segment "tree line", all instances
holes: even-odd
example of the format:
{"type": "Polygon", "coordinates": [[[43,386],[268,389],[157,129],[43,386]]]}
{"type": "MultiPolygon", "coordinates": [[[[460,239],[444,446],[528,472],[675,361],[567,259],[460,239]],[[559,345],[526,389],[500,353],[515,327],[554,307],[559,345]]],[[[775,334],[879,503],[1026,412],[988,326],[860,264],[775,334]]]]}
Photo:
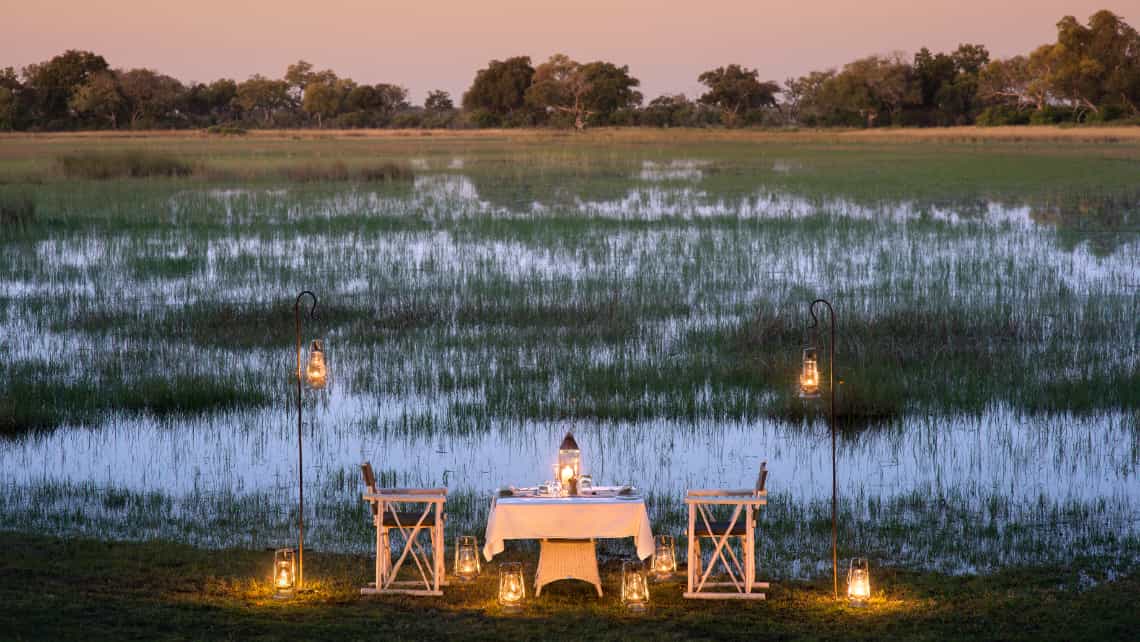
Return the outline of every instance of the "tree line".
{"type": "Polygon", "coordinates": [[[761,80],[757,70],[733,63],[699,74],[704,92],[693,100],[683,94],[658,96],[646,103],[629,68],[606,61],[579,62],[559,53],[536,65],[526,55],[491,61],[479,70],[457,106],[447,91],[432,90],[422,105],[412,105],[405,87],[391,83],[362,84],[302,61],[289,66],[281,79],[255,75],[243,81],[227,79],[187,84],[149,68],[113,69],[102,55],[74,49],[16,72],[12,67],[0,69],[0,130],[38,131],[92,129],[214,128],[223,131],[265,127],[408,128],[644,126],[651,127],[768,126],[846,127],[980,125],[1140,120],[1140,34],[1120,17],[1104,9],[1092,15],[1086,25],[1069,15],[1057,23],[1057,40],[1008,59],[992,59],[985,45],[964,43],[953,51],[935,53],[924,47],[910,58],[900,53],[863,57],[837,68],[813,72],[781,82],[761,80]]]}

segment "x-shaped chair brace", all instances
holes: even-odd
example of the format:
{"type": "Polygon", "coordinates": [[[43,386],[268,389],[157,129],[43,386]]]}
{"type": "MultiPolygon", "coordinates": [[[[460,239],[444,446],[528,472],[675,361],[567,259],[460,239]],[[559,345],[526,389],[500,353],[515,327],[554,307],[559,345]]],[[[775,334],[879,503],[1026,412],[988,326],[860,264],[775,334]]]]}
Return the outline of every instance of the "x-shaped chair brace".
{"type": "Polygon", "coordinates": [[[394,585],[399,572],[409,553],[415,563],[421,577],[425,590],[435,590],[434,584],[436,580],[437,570],[420,543],[418,537],[419,533],[424,529],[423,523],[430,513],[433,507],[432,503],[426,503],[423,510],[414,526],[410,528],[402,524],[399,512],[395,510],[395,502],[386,502],[386,510],[393,516],[398,531],[404,536],[404,545],[400,556],[392,567],[386,571],[384,579],[383,590],[390,590],[394,585]],[[424,566],[428,567],[426,572],[424,566]]]}
{"type": "Polygon", "coordinates": [[[697,504],[696,507],[705,527],[716,542],[716,546],[714,550],[708,566],[704,571],[699,583],[695,590],[699,592],[703,589],[717,562],[720,561],[737,592],[745,592],[741,584],[744,580],[745,570],[735,552],[729,543],[732,532],[739,518],[743,508],[742,503],[736,506],[726,528],[722,534],[718,534],[712,528],[707,509],[705,505],[697,504]],[[733,569],[740,574],[739,580],[733,569]],[[730,557],[732,564],[728,563],[730,557]]]}
{"type": "Polygon", "coordinates": [[[768,582],[755,582],[755,562],[754,558],[755,536],[754,526],[756,510],[766,503],[766,492],[762,490],[691,490],[685,500],[689,507],[690,566],[687,590],[683,596],[687,598],[722,599],[729,598],[754,599],[765,599],[765,594],[752,592],[755,588],[768,589],[768,582]],[[709,563],[697,579],[693,577],[700,565],[699,541],[706,535],[716,543],[709,563]],[[729,520],[718,524],[715,529],[711,507],[718,505],[732,505],[733,509],[729,520]],[[726,572],[729,582],[709,582],[718,561],[726,572]],[[742,537],[743,561],[731,544],[731,537],[742,537]],[[732,587],[736,592],[705,591],[706,588],[732,587]],[[704,529],[703,533],[696,533],[697,517],[704,529]],[[743,533],[737,531],[737,525],[744,519],[743,533]]]}
{"type": "Polygon", "coordinates": [[[364,495],[367,501],[379,503],[380,510],[375,511],[373,519],[377,532],[376,582],[374,588],[361,589],[362,594],[389,592],[422,595],[442,595],[441,586],[444,582],[443,573],[442,509],[446,491],[433,492],[414,489],[385,489],[364,495]],[[391,544],[388,531],[396,531],[403,537],[403,546],[395,564],[391,563],[391,544]],[[403,581],[397,579],[400,571],[410,555],[419,575],[419,579],[403,581]],[[401,515],[396,506],[402,504],[424,504],[414,524],[407,520],[408,513],[401,515]],[[430,533],[432,542],[431,555],[424,547],[419,537],[422,532],[430,533]],[[391,517],[395,527],[384,525],[386,516],[391,517]],[[435,517],[430,524],[425,524],[434,509],[435,517]]]}

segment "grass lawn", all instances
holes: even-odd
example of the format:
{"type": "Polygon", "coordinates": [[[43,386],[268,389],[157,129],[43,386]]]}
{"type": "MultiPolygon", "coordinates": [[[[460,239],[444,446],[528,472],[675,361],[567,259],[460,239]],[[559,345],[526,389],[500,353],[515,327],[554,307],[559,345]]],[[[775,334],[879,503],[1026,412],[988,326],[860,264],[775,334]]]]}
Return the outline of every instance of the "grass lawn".
{"type": "MultiPolygon", "coordinates": [[[[0,536],[0,638],[7,640],[123,639],[498,639],[964,639],[1089,640],[1130,639],[1140,628],[1140,580],[1134,576],[1077,589],[1081,582],[1065,569],[1008,569],[992,576],[956,577],[872,568],[874,599],[868,608],[852,608],[830,599],[828,582],[774,584],[765,603],[686,601],[680,597],[683,579],[652,586],[652,609],[642,616],[623,613],[617,599],[618,570],[609,563],[603,570],[606,596],[599,601],[587,585],[573,582],[551,585],[540,599],[530,601],[521,614],[505,615],[493,600],[497,564],[491,564],[474,584],[447,586],[444,598],[360,598],[356,589],[366,581],[372,561],[362,557],[309,553],[306,566],[311,592],[290,601],[273,600],[268,579],[272,553],[243,550],[210,551],[164,542],[128,543],[60,539],[3,532],[0,536]]],[[[521,558],[533,572],[533,556],[521,558]]]]}

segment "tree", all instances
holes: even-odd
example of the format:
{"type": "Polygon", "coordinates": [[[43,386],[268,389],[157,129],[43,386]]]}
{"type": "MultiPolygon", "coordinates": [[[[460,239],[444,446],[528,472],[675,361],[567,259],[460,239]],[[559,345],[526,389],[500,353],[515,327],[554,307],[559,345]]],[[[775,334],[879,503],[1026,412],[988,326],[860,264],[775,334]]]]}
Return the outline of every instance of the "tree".
{"type": "Polygon", "coordinates": [[[585,119],[594,112],[587,109],[584,100],[587,93],[592,87],[583,69],[582,65],[563,54],[555,54],[536,68],[531,85],[525,92],[525,99],[527,103],[540,110],[562,112],[572,117],[575,127],[580,130],[585,128],[585,119]]]}
{"type": "Polygon", "coordinates": [[[620,67],[608,62],[596,61],[582,65],[582,72],[589,87],[583,97],[585,108],[596,116],[596,120],[604,124],[609,123],[617,112],[636,108],[641,105],[643,98],[642,93],[634,89],[641,84],[638,79],[629,75],[629,68],[625,65],[620,67]]]}
{"type": "Polygon", "coordinates": [[[1137,96],[1129,91],[1140,88],[1140,37],[1134,29],[1118,16],[1107,10],[1101,10],[1090,17],[1088,26],[1082,26],[1073,16],[1066,16],[1057,24],[1058,37],[1052,53],[1056,62],[1052,75],[1052,86],[1058,95],[1094,113],[1099,113],[1102,106],[1112,103],[1122,104],[1137,112],[1137,96]]]}
{"type": "Polygon", "coordinates": [[[784,109],[791,121],[813,126],[839,124],[836,117],[836,104],[826,96],[837,73],[834,69],[824,71],[814,71],[802,77],[786,79],[782,93],[784,97],[784,109]]]}
{"type": "Polygon", "coordinates": [[[69,103],[71,109],[81,114],[89,115],[95,118],[108,121],[112,128],[117,128],[120,114],[126,104],[118,79],[114,73],[105,71],[92,75],[73,95],[69,103]]]}
{"type": "Polygon", "coordinates": [[[0,69],[0,130],[14,130],[19,128],[21,124],[21,103],[20,99],[23,86],[12,67],[0,69]]]}
{"type": "Polygon", "coordinates": [[[323,127],[323,120],[337,116],[342,112],[347,98],[356,87],[353,81],[346,79],[339,79],[333,80],[319,79],[309,83],[305,86],[302,107],[305,112],[311,116],[315,116],[319,127],[323,127]]]}
{"type": "Polygon", "coordinates": [[[183,99],[184,108],[188,114],[210,122],[232,119],[234,115],[232,103],[236,95],[237,83],[230,79],[219,79],[209,84],[197,83],[188,89],[183,99]]]}
{"type": "Polygon", "coordinates": [[[471,86],[464,94],[462,102],[464,109],[468,111],[480,111],[490,116],[489,120],[493,120],[500,123],[526,107],[526,94],[535,73],[528,56],[511,57],[503,61],[492,60],[485,69],[479,69],[471,86]]]}
{"type": "Polygon", "coordinates": [[[69,50],[43,63],[29,65],[23,70],[24,84],[29,93],[32,115],[40,125],[50,128],[62,126],[62,121],[69,117],[69,103],[74,92],[87,81],[92,74],[108,71],[109,66],[102,56],[87,51],[69,50]]]}
{"type": "Polygon", "coordinates": [[[409,108],[407,89],[401,86],[384,83],[373,85],[364,85],[354,86],[345,97],[345,110],[352,115],[352,126],[384,126],[390,123],[396,114],[409,108]]]}
{"type": "Polygon", "coordinates": [[[1019,55],[1008,59],[991,61],[979,73],[978,93],[981,99],[1000,104],[1005,104],[1018,109],[1029,108],[1044,109],[1050,97],[1048,89],[1050,80],[1047,62],[1052,50],[1051,45],[1043,45],[1030,57],[1019,55]]]}
{"type": "Polygon", "coordinates": [[[429,112],[444,112],[453,110],[454,106],[451,98],[448,92],[441,90],[434,90],[429,92],[424,104],[424,109],[429,112]]]}
{"type": "Polygon", "coordinates": [[[291,101],[288,92],[288,83],[283,80],[272,80],[260,75],[254,75],[237,86],[233,103],[246,113],[251,114],[261,113],[262,123],[268,126],[271,122],[275,111],[288,107],[291,101]]]}
{"type": "Polygon", "coordinates": [[[889,56],[871,56],[848,63],[836,78],[850,95],[849,107],[864,117],[868,127],[872,127],[882,110],[888,114],[892,122],[897,123],[902,109],[908,103],[912,104],[921,100],[921,89],[913,77],[912,68],[902,59],[901,54],[896,53],[889,56]]]}
{"type": "Polygon", "coordinates": [[[133,129],[142,122],[152,126],[165,120],[176,112],[177,106],[186,90],[180,81],[152,70],[140,68],[117,72],[118,81],[129,112],[130,125],[133,129]]]}
{"type": "Polygon", "coordinates": [[[742,112],[765,107],[776,107],[775,95],[782,90],[774,81],[759,82],[757,70],[744,68],[735,63],[727,66],[704,72],[697,79],[710,90],[698,98],[699,102],[720,108],[725,125],[733,126],[742,112]]]}

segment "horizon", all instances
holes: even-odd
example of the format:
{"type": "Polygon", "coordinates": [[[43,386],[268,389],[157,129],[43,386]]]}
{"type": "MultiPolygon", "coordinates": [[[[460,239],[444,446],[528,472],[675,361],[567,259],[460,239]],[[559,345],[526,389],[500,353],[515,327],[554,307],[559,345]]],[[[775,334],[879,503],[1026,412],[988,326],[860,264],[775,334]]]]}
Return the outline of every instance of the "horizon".
{"type": "Polygon", "coordinates": [[[208,0],[191,7],[164,7],[164,15],[157,15],[141,0],[113,0],[100,6],[71,6],[58,0],[49,1],[8,11],[9,37],[0,43],[0,67],[24,68],[70,49],[90,50],[105,57],[112,68],[151,68],[187,83],[229,78],[241,81],[256,73],[279,79],[288,65],[301,59],[361,83],[390,83],[407,87],[411,101],[421,103],[429,90],[444,89],[458,102],[477,71],[493,59],[527,55],[537,64],[557,52],[583,62],[605,60],[629,67],[647,101],[659,95],[683,93],[694,99],[703,91],[696,78],[700,72],[734,62],[758,70],[762,79],[778,82],[816,70],[834,68],[864,56],[902,50],[909,57],[924,46],[933,51],[951,51],[961,43],[984,44],[994,58],[1010,57],[1055,39],[1055,23],[1066,14],[1083,21],[1098,9],[1108,9],[1128,20],[1132,18],[1113,3],[1053,0],[1035,4],[1031,11],[970,0],[951,6],[925,7],[894,0],[878,0],[872,4],[845,0],[822,6],[775,8],[775,3],[732,2],[694,12],[676,12],[642,0],[617,4],[586,0],[569,16],[560,8],[535,9],[516,0],[422,6],[376,6],[361,0],[332,0],[319,16],[280,10],[300,3],[252,1],[240,6],[208,0]],[[387,24],[378,43],[369,39],[371,24],[387,24]],[[647,26],[638,37],[625,37],[635,20],[647,26]],[[271,6],[279,13],[269,22],[262,13],[271,6]],[[497,17],[509,9],[516,13],[510,22],[497,17]],[[813,25],[816,37],[807,39],[805,25],[813,25]],[[360,18],[342,25],[347,14],[360,18]],[[434,43],[432,36],[447,37],[444,43],[434,43]],[[303,40],[315,29],[322,36],[303,40]],[[771,27],[753,30],[755,22],[771,27]]]}

